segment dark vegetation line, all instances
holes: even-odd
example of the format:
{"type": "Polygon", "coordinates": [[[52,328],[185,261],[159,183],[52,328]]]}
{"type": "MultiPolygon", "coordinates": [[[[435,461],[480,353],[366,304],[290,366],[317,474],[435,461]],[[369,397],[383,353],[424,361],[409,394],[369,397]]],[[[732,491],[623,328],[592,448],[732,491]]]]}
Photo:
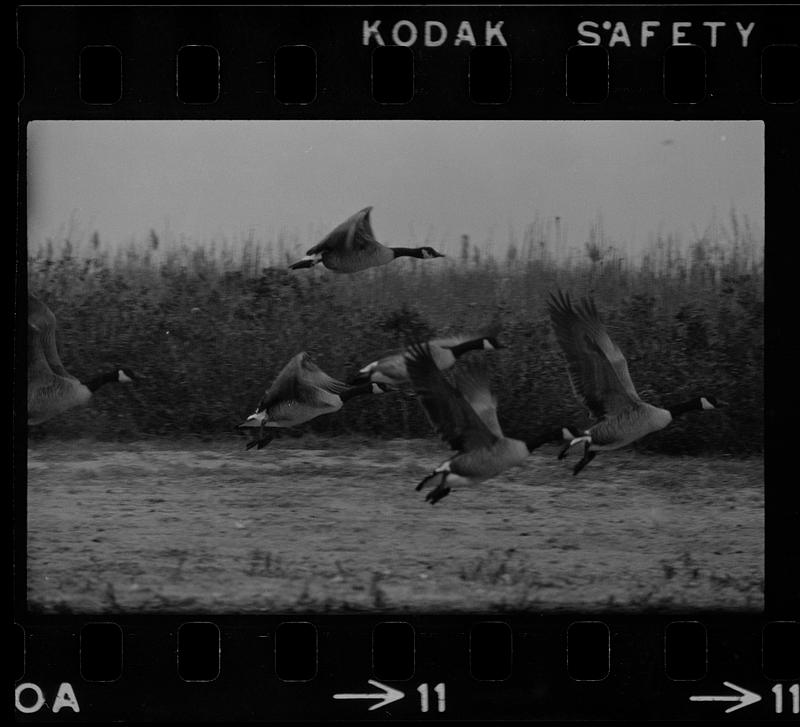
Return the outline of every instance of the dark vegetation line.
{"type": "MultiPolygon", "coordinates": [[[[95,234],[77,250],[68,242],[29,251],[29,288],[53,309],[59,320],[59,346],[66,368],[86,377],[110,365],[127,365],[147,377],[137,388],[105,392],[86,411],[76,411],[31,431],[31,437],[134,439],[141,436],[228,435],[291,356],[305,349],[326,373],[346,380],[376,354],[411,340],[478,329],[494,319],[502,321],[504,350],[489,354],[504,429],[518,431],[550,423],[586,424],[586,416],[575,402],[547,315],[546,294],[559,287],[577,297],[591,293],[626,357],[634,380],[649,383],[638,393],[653,404],[668,405],[704,390],[731,403],[727,410],[710,416],[689,416],[635,445],[639,449],[665,453],[753,455],[763,452],[763,247],[733,215],[731,225],[694,241],[683,255],[673,239],[657,238],[636,262],[619,254],[601,235],[593,234],[579,257],[554,257],[549,237],[530,234],[518,245],[512,239],[501,261],[463,237],[460,253],[430,264],[412,259],[347,277],[320,270],[292,272],[285,267],[298,251],[283,244],[260,246],[250,239],[238,253],[212,246],[163,245],[154,231],[147,240],[110,253],[95,234]]],[[[354,399],[339,413],[314,420],[303,428],[322,434],[356,434],[381,437],[432,437],[421,407],[410,397],[394,394],[354,399]]]]}

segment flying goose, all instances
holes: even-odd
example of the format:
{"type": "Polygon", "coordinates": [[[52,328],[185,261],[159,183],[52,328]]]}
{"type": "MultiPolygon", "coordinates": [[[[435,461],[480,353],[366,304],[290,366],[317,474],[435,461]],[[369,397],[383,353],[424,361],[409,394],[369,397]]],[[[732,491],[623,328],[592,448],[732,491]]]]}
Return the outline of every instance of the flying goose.
{"type": "Polygon", "coordinates": [[[485,361],[469,360],[455,372],[456,386],[449,384],[437,366],[430,344],[411,344],[405,355],[410,378],[419,399],[434,429],[457,453],[435,469],[416,486],[417,492],[429,483],[435,485],[425,498],[433,505],[448,494],[453,486],[465,486],[474,485],[497,475],[509,468],[521,464],[533,450],[546,442],[562,440],[562,430],[526,440],[505,437],[497,420],[496,399],[490,391],[485,361]]]}
{"type": "Polygon", "coordinates": [[[307,251],[305,257],[289,266],[290,270],[311,267],[320,262],[328,269],[337,273],[351,273],[386,264],[398,257],[413,257],[426,259],[445,256],[428,246],[413,248],[384,246],[375,239],[370,220],[371,207],[366,207],[340,224],[319,243],[307,251]]]}
{"type": "Polygon", "coordinates": [[[114,382],[128,383],[138,378],[129,368],[117,368],[82,382],[68,372],[63,365],[58,354],[55,337],[56,319],[49,307],[31,293],[28,298],[27,342],[28,360],[28,388],[27,393],[28,425],[37,425],[74,407],[88,404],[94,392],[103,385],[114,382]]]}
{"type": "Polygon", "coordinates": [[[250,430],[252,437],[246,448],[250,449],[256,445],[259,450],[268,444],[275,436],[266,432],[265,428],[285,428],[295,426],[311,420],[321,415],[338,411],[347,400],[360,395],[381,393],[387,389],[379,384],[368,383],[352,387],[326,374],[311,360],[306,352],[299,352],[285,365],[261,399],[254,413],[236,427],[241,431],[250,430]]]}
{"type": "MultiPolygon", "coordinates": [[[[477,336],[459,336],[435,339],[428,342],[431,355],[439,370],[446,370],[452,367],[460,356],[471,350],[492,350],[504,348],[497,339],[498,330],[494,329],[477,336]]],[[[399,348],[383,355],[360,369],[359,373],[347,382],[351,385],[369,382],[382,383],[395,388],[405,383],[410,383],[406,355],[410,348],[399,348]]]]}
{"type": "Polygon", "coordinates": [[[618,346],[611,340],[599,316],[593,300],[586,298],[574,306],[567,295],[558,291],[557,295],[551,293],[548,307],[554,331],[565,356],[568,374],[574,394],[588,409],[596,423],[577,436],[565,431],[569,439],[559,455],[559,460],[564,457],[571,446],[584,442],[584,456],[573,469],[573,474],[580,472],[596,455],[597,451],[618,449],[667,426],[675,417],[692,410],[710,410],[724,404],[711,396],[701,396],[669,408],[659,408],[640,400],[630,377],[626,360],[618,346]]]}

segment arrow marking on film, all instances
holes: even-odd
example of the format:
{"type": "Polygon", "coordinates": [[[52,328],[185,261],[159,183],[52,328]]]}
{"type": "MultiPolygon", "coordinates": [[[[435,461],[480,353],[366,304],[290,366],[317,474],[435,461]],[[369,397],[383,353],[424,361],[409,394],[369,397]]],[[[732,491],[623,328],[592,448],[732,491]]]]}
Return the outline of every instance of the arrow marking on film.
{"type": "Polygon", "coordinates": [[[722,683],[727,687],[738,692],[738,695],[710,696],[689,696],[690,701],[708,701],[739,702],[724,711],[728,713],[762,700],[760,695],[726,681],[722,683]]]}
{"type": "Polygon", "coordinates": [[[383,684],[374,680],[368,680],[369,684],[384,691],[381,692],[371,693],[349,694],[345,693],[332,695],[334,699],[380,699],[381,701],[369,707],[370,711],[387,705],[393,702],[401,699],[405,696],[403,692],[383,684]]]}

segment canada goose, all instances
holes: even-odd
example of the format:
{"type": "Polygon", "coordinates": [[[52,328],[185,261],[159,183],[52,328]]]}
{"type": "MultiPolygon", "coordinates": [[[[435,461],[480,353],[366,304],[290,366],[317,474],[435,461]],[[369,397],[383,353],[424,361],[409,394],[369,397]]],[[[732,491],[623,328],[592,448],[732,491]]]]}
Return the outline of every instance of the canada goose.
{"type": "Polygon", "coordinates": [[[552,325],[566,359],[568,374],[574,394],[588,409],[596,423],[577,436],[565,431],[570,439],[559,455],[559,460],[565,456],[571,446],[584,442],[584,456],[573,469],[573,474],[577,474],[595,457],[597,451],[618,449],[667,426],[675,417],[689,411],[713,409],[724,404],[711,396],[701,396],[669,408],[659,408],[642,401],[638,395],[629,374],[626,360],[620,349],[610,338],[599,316],[593,300],[586,298],[578,305],[573,305],[568,296],[558,291],[558,295],[551,294],[548,304],[552,325]]]}
{"type": "Polygon", "coordinates": [[[58,354],[55,337],[56,319],[50,308],[34,295],[29,295],[27,328],[28,374],[27,406],[29,425],[37,425],[74,407],[88,404],[94,391],[107,383],[116,382],[128,383],[138,378],[130,369],[119,367],[83,382],[67,372],[62,363],[58,354]]]}
{"type": "MultiPolygon", "coordinates": [[[[471,350],[492,350],[504,348],[497,338],[499,331],[495,328],[480,335],[470,337],[465,335],[453,337],[434,339],[428,342],[431,355],[438,369],[446,370],[452,367],[460,356],[471,350]]],[[[358,374],[347,382],[352,385],[370,382],[382,383],[395,388],[405,383],[410,383],[406,355],[410,348],[400,348],[387,353],[361,368],[358,374]]]]}
{"type": "Polygon", "coordinates": [[[383,393],[386,389],[382,385],[369,383],[359,386],[352,387],[328,375],[312,362],[306,352],[299,352],[284,366],[258,404],[256,411],[236,428],[250,431],[253,437],[246,448],[257,446],[260,450],[273,439],[273,435],[265,433],[265,428],[283,428],[295,426],[311,420],[321,415],[335,412],[342,408],[344,402],[358,395],[383,393]]]}
{"type": "Polygon", "coordinates": [[[435,431],[458,453],[444,462],[421,481],[415,489],[419,492],[427,483],[436,483],[425,499],[434,504],[448,494],[454,485],[461,486],[474,485],[495,476],[508,468],[521,464],[533,450],[546,442],[562,439],[561,430],[524,441],[504,436],[497,418],[496,400],[490,391],[485,361],[469,360],[455,372],[456,387],[448,383],[438,368],[429,344],[411,344],[405,355],[409,374],[416,393],[435,431]]]}
{"type": "Polygon", "coordinates": [[[308,250],[305,257],[289,266],[290,270],[310,267],[321,262],[328,269],[337,273],[351,273],[386,264],[398,257],[413,257],[426,259],[445,256],[428,246],[413,248],[384,246],[375,239],[370,220],[371,207],[366,207],[349,218],[339,225],[320,242],[308,250]]]}

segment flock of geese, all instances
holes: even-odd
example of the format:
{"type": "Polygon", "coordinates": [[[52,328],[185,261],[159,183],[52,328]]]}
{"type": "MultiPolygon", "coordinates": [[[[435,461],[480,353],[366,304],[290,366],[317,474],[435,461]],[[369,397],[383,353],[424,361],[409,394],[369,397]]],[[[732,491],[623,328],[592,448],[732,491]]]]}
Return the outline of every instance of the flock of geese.
{"type": "MultiPolygon", "coordinates": [[[[573,469],[575,476],[601,451],[618,449],[665,427],[677,416],[693,410],[708,410],[723,405],[712,396],[699,396],[669,408],[659,408],[641,400],[630,377],[625,357],[610,337],[591,298],[574,304],[567,293],[550,293],[548,313],[563,354],[572,391],[596,422],[585,430],[573,433],[566,427],[547,427],[544,433],[523,440],[505,435],[498,421],[496,399],[490,388],[488,366],[484,355],[461,358],[470,352],[501,350],[497,329],[410,344],[372,360],[347,382],[329,376],[301,351],[282,368],[259,402],[254,413],[236,428],[252,434],[246,449],[264,447],[274,436],[269,430],[300,425],[319,416],[336,412],[354,397],[412,388],[435,432],[456,452],[418,483],[417,490],[430,486],[425,499],[433,505],[456,487],[473,486],[524,462],[532,451],[547,442],[562,442],[559,460],[574,446],[583,445],[583,456],[573,469]],[[454,369],[452,384],[443,372],[454,369]]],[[[136,381],[135,373],[120,367],[82,383],[63,368],[55,344],[55,316],[42,301],[30,294],[28,306],[28,425],[35,425],[89,402],[92,393],[105,383],[136,381]]],[[[394,248],[381,245],[373,235],[368,206],[345,221],[289,268],[298,269],[321,263],[333,272],[348,273],[386,264],[396,257],[434,258],[443,256],[431,248],[394,248]]]]}

